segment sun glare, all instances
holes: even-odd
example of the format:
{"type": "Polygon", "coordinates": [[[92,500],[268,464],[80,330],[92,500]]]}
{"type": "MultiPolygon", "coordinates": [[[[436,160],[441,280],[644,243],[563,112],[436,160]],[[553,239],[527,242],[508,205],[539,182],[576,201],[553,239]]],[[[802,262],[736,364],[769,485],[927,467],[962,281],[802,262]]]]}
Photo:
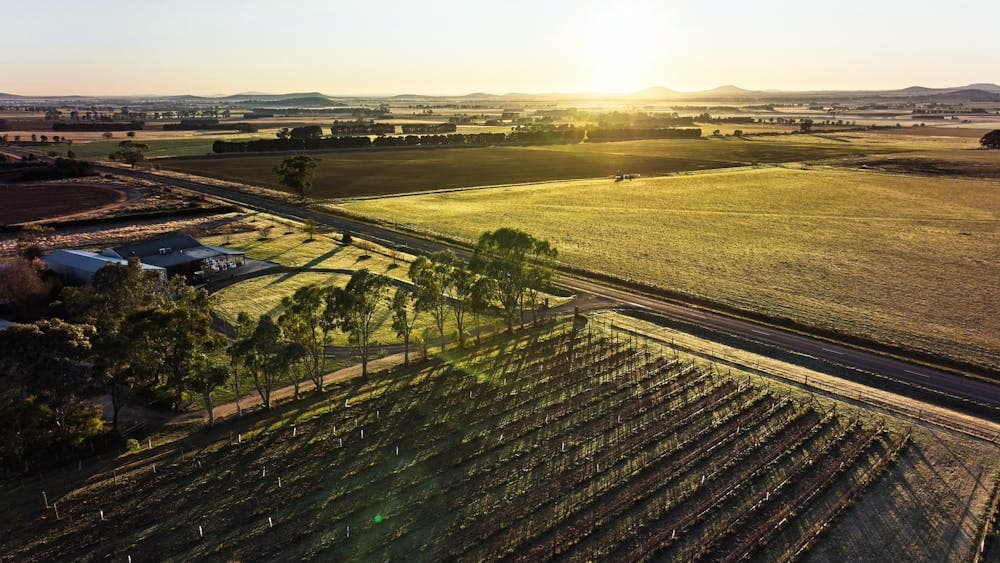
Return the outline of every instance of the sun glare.
{"type": "Polygon", "coordinates": [[[635,91],[661,82],[653,65],[655,50],[664,48],[653,38],[664,35],[655,33],[642,21],[635,21],[625,14],[611,13],[592,22],[587,38],[588,46],[586,58],[583,62],[584,82],[592,90],[602,92],[626,92],[635,91]]]}

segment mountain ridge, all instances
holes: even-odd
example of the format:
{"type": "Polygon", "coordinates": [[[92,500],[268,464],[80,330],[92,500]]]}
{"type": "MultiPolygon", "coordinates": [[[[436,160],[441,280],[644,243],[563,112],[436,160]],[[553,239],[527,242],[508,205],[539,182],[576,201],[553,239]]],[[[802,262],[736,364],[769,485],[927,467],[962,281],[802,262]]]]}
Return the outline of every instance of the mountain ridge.
{"type": "Polygon", "coordinates": [[[211,101],[230,102],[254,102],[271,103],[299,99],[328,99],[334,106],[344,99],[430,100],[454,99],[511,101],[538,99],[642,99],[646,100],[663,99],[709,99],[733,97],[777,98],[786,97],[847,97],[856,96],[893,97],[917,97],[938,96],[950,99],[969,99],[973,101],[994,101],[992,96],[1000,96],[1000,84],[982,82],[961,86],[938,88],[915,85],[898,89],[872,90],[750,90],[731,84],[705,90],[691,91],[680,91],[661,86],[653,86],[633,92],[618,93],[596,92],[556,92],[536,93],[510,92],[498,94],[481,91],[458,95],[439,95],[411,93],[381,96],[329,95],[318,92],[292,92],[279,94],[251,91],[219,96],[203,96],[190,94],[129,96],[125,95],[94,96],[72,95],[45,95],[37,96],[0,93],[0,100],[48,100],[71,99],[98,100],[157,99],[199,102],[211,101]]]}

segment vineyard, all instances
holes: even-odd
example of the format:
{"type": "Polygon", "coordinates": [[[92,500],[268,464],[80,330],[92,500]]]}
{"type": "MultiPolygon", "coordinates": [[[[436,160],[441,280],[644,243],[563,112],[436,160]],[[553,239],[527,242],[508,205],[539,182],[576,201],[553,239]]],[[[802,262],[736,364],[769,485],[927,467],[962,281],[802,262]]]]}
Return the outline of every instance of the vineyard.
{"type": "Polygon", "coordinates": [[[424,558],[438,560],[703,560],[736,561],[755,555],[762,545],[790,560],[808,549],[835,518],[883,474],[908,444],[909,435],[888,430],[879,418],[788,395],[788,390],[745,375],[730,374],[581,324],[562,322],[511,337],[498,337],[475,350],[335,387],[311,402],[286,404],[272,416],[229,423],[210,436],[197,435],[127,457],[93,471],[69,493],[45,497],[55,508],[36,507],[0,540],[0,551],[23,560],[224,557],[228,559],[302,558],[375,560],[424,558]]]}

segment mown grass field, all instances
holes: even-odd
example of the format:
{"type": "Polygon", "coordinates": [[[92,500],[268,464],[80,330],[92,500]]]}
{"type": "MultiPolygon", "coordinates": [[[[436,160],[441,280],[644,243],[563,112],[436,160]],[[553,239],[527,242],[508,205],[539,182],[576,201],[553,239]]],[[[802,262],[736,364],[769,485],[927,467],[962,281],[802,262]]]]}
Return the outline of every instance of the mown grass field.
{"type": "MultiPolygon", "coordinates": [[[[613,176],[619,169],[648,176],[763,163],[818,160],[893,151],[889,146],[873,147],[864,142],[841,143],[802,136],[800,140],[730,139],[664,140],[520,147],[476,147],[325,152],[312,154],[319,162],[313,183],[312,197],[320,199],[361,197],[463,187],[613,176]]],[[[281,189],[272,170],[284,157],[278,155],[256,154],[161,160],[158,164],[166,169],[281,189]]]]}
{"type": "Polygon", "coordinates": [[[245,134],[238,137],[228,134],[197,135],[175,138],[145,138],[146,133],[140,132],[135,138],[130,139],[120,132],[117,136],[121,138],[109,141],[98,141],[83,143],[76,143],[70,146],[60,145],[57,152],[64,156],[67,150],[72,150],[80,159],[107,159],[108,155],[118,150],[118,145],[121,141],[130,140],[148,145],[149,149],[144,153],[149,158],[155,158],[189,156],[203,156],[212,152],[212,144],[217,140],[235,140],[239,138],[248,138],[245,134]]]}
{"type": "Polygon", "coordinates": [[[361,216],[375,218],[424,232],[472,241],[484,230],[512,226],[552,240],[565,263],[824,328],[942,354],[997,369],[1000,365],[1000,321],[993,305],[1000,301],[1000,183],[995,181],[913,176],[825,168],[808,170],[768,168],[624,181],[590,180],[346,202],[336,208],[361,216]]]}
{"type": "MultiPolygon", "coordinates": [[[[265,313],[277,318],[282,312],[281,301],[283,297],[290,296],[300,287],[311,284],[344,287],[350,278],[350,274],[316,273],[306,272],[302,273],[274,274],[249,279],[223,289],[211,296],[210,300],[213,311],[222,319],[235,326],[239,312],[247,312],[254,320],[265,313]]],[[[388,303],[384,303],[376,314],[376,329],[372,336],[373,345],[401,344],[402,340],[392,330],[391,312],[388,303]]],[[[412,338],[437,342],[439,338],[438,331],[430,314],[425,313],[418,316],[412,338]]],[[[331,335],[331,346],[349,346],[348,334],[335,330],[331,335]]],[[[445,337],[450,339],[456,332],[456,326],[453,318],[450,314],[445,324],[445,337]]],[[[473,320],[469,314],[465,331],[474,331],[473,320]]],[[[496,319],[482,319],[484,329],[496,319]]],[[[387,294],[390,298],[395,288],[391,288],[387,294]]]]}
{"type": "MultiPolygon", "coordinates": [[[[948,448],[929,448],[922,433],[907,440],[908,427],[841,405],[797,399],[778,386],[685,360],[665,351],[564,324],[493,340],[476,349],[374,376],[370,381],[349,380],[269,414],[246,417],[147,451],[84,464],[82,470],[50,475],[45,485],[61,516],[43,508],[36,481],[5,484],[2,551],[13,558],[34,560],[145,559],[263,559],[384,560],[413,558],[478,560],[503,556],[535,561],[549,558],[710,560],[747,555],[769,560],[794,553],[827,524],[834,535],[863,529],[865,534],[836,546],[838,556],[853,560],[900,544],[899,557],[924,554],[935,560],[968,558],[987,497],[997,456],[957,438],[948,448]],[[893,511],[871,521],[856,508],[863,503],[893,511]],[[920,533],[919,547],[894,541],[920,533]],[[956,469],[935,474],[920,467],[956,469]]],[[[812,549],[817,554],[828,545],[828,533],[812,549]]]]}
{"type": "Polygon", "coordinates": [[[253,215],[246,224],[260,229],[269,226],[273,227],[268,237],[264,239],[258,229],[230,234],[223,234],[201,237],[207,244],[220,245],[245,251],[249,257],[291,267],[304,268],[346,269],[354,270],[366,268],[373,272],[400,279],[407,279],[408,264],[414,256],[401,252],[396,252],[355,237],[353,245],[340,244],[340,234],[317,233],[311,241],[302,231],[300,225],[277,221],[273,217],[265,215],[253,215]]]}
{"type": "MultiPolygon", "coordinates": [[[[349,280],[351,272],[364,268],[376,273],[409,283],[408,270],[412,255],[394,251],[356,238],[351,246],[339,243],[339,235],[317,234],[312,241],[298,227],[276,222],[264,216],[258,216],[256,220],[259,225],[274,225],[271,236],[263,240],[257,231],[203,237],[206,242],[243,250],[252,258],[274,262],[281,265],[309,269],[301,272],[276,273],[244,280],[224,288],[212,294],[210,301],[213,310],[222,320],[234,325],[240,312],[245,312],[255,319],[265,313],[277,318],[280,314],[282,297],[290,296],[300,287],[310,284],[343,287],[349,280]],[[345,270],[349,272],[332,272],[310,271],[310,270],[345,270]]],[[[382,346],[403,343],[391,328],[391,315],[387,303],[377,314],[378,325],[372,341],[382,346]]],[[[412,337],[437,343],[440,334],[430,313],[423,313],[418,318],[412,337]]],[[[457,330],[453,315],[449,314],[444,326],[446,338],[454,338],[457,330]]],[[[346,333],[333,332],[331,346],[348,346],[346,333]]],[[[480,325],[484,332],[493,328],[498,319],[484,314],[480,325]]],[[[470,335],[475,333],[474,319],[469,314],[466,319],[465,331],[470,335]]],[[[566,298],[552,297],[553,304],[561,304],[566,298]]],[[[389,290],[390,298],[395,288],[389,290]]]]}

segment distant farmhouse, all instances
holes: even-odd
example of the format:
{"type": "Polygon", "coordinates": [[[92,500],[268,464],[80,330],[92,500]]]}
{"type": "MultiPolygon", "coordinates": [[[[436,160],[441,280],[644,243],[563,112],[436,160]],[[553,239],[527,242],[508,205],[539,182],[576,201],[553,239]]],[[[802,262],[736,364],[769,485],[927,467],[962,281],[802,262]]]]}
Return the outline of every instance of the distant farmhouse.
{"type": "Polygon", "coordinates": [[[205,245],[189,235],[172,234],[103,250],[99,253],[77,250],[58,250],[42,258],[47,267],[63,276],[66,281],[81,284],[89,283],[96,272],[108,264],[127,265],[129,258],[137,256],[144,270],[159,272],[164,278],[180,275],[190,279],[196,277],[207,278],[236,269],[245,263],[245,254],[240,251],[205,245]]]}

